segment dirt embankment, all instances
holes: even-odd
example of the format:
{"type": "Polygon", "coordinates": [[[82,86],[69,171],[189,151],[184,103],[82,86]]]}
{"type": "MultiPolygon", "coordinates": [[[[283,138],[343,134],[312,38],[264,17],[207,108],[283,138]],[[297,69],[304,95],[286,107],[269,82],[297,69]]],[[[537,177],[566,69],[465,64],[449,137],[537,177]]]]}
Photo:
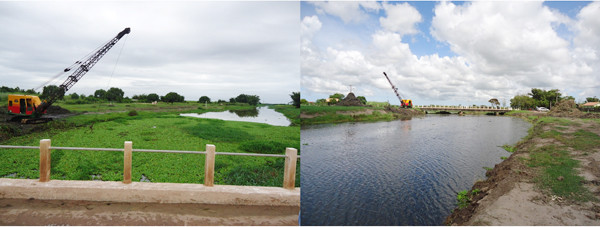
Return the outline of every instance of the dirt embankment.
{"type": "MultiPolygon", "coordinates": [[[[533,132],[526,140],[519,143],[515,148],[515,152],[507,159],[486,172],[488,179],[475,184],[469,192],[471,200],[467,207],[455,210],[445,221],[445,225],[600,225],[600,144],[596,138],[595,142],[599,145],[585,145],[583,150],[579,145],[571,144],[570,140],[576,140],[577,133],[586,132],[592,133],[590,137],[600,136],[600,122],[576,118],[560,119],[553,122],[538,123],[534,122],[533,132]],[[554,194],[552,189],[544,186],[542,182],[552,184],[566,180],[563,176],[542,179],[547,170],[531,164],[533,159],[541,160],[540,152],[546,148],[558,147],[557,152],[550,152],[548,158],[552,160],[551,156],[559,156],[563,150],[571,158],[579,163],[575,168],[575,174],[583,179],[576,183],[582,184],[590,194],[590,198],[582,200],[575,200],[554,194]]],[[[547,115],[573,116],[580,114],[570,108],[566,111],[557,109],[547,115]]]]}
{"type": "MultiPolygon", "coordinates": [[[[334,114],[341,115],[357,116],[362,115],[371,115],[376,112],[383,114],[393,114],[397,118],[407,118],[411,117],[425,115],[422,111],[411,109],[392,107],[387,107],[383,110],[379,109],[368,109],[370,108],[359,110],[337,111],[334,114]]],[[[310,119],[325,116],[329,113],[321,113],[307,114],[301,112],[300,118],[305,119],[310,119]]]]}
{"type": "MultiPolygon", "coordinates": [[[[34,124],[22,124],[18,121],[11,121],[15,116],[8,113],[6,105],[0,108],[0,142],[8,139],[13,137],[25,135],[34,132],[42,131],[48,129],[48,123],[34,124]]],[[[43,116],[46,118],[53,118],[53,119],[66,117],[74,115],[70,111],[59,106],[52,106],[48,109],[46,115],[43,116]]]]}
{"type": "Polygon", "coordinates": [[[600,118],[600,114],[590,113],[585,113],[576,108],[576,103],[572,100],[562,100],[555,106],[554,106],[548,114],[549,116],[560,117],[586,118],[600,118]]]}

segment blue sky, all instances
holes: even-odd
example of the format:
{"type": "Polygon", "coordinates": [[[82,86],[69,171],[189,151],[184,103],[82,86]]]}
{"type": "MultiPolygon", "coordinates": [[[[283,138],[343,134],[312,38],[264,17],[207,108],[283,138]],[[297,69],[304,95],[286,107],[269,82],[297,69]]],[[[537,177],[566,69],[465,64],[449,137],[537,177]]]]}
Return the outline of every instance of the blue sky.
{"type": "Polygon", "coordinates": [[[381,72],[385,69],[404,97],[413,99],[415,104],[482,105],[492,98],[509,101],[514,95],[527,93],[532,87],[547,89],[557,88],[580,101],[589,96],[600,96],[598,44],[600,35],[600,23],[594,15],[600,15],[598,3],[578,2],[371,2],[364,4],[357,2],[301,2],[302,27],[310,28],[302,31],[302,96],[310,101],[325,97],[336,92],[347,93],[351,83],[356,95],[363,95],[374,101],[389,101],[393,104],[399,103],[381,72]]]}

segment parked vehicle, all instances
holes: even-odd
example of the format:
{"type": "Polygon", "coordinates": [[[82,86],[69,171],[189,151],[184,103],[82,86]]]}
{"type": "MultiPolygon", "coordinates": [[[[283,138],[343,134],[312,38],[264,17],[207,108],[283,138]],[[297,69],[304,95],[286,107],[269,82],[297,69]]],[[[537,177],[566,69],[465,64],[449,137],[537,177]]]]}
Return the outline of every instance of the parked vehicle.
{"type": "Polygon", "coordinates": [[[544,107],[536,107],[536,110],[542,112],[547,112],[550,110],[544,107]]]}

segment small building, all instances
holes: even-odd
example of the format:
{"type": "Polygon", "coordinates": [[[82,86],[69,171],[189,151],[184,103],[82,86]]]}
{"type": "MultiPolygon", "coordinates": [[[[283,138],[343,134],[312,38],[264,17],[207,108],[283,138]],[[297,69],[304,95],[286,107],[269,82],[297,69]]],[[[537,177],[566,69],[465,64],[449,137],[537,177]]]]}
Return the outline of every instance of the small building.
{"type": "Polygon", "coordinates": [[[338,98],[328,98],[327,97],[326,102],[329,103],[333,100],[335,100],[336,103],[340,101],[339,100],[338,98]]]}
{"type": "Polygon", "coordinates": [[[581,106],[584,108],[595,108],[600,107],[600,102],[588,102],[584,104],[581,106]]]}

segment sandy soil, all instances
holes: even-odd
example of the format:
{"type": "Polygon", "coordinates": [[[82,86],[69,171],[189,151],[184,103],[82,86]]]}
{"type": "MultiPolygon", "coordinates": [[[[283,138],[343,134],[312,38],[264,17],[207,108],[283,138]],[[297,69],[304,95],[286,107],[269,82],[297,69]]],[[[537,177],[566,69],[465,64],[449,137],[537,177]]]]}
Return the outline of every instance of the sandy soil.
{"type": "Polygon", "coordinates": [[[168,204],[146,203],[121,203],[78,201],[44,200],[0,199],[0,225],[125,225],[194,225],[198,226],[215,225],[297,225],[299,208],[295,207],[247,206],[236,206],[193,204],[168,204]]]}
{"type": "MultiPolygon", "coordinates": [[[[562,198],[544,193],[534,185],[533,179],[535,175],[535,170],[524,165],[522,160],[529,157],[527,150],[549,144],[559,144],[560,142],[553,139],[535,137],[517,146],[517,151],[506,160],[499,164],[492,170],[487,171],[488,179],[477,183],[472,187],[483,191],[473,198],[472,202],[467,208],[455,211],[446,219],[445,224],[450,225],[590,225],[600,225],[600,146],[585,152],[569,149],[573,158],[580,161],[581,166],[578,170],[580,176],[585,177],[584,185],[597,197],[597,201],[581,203],[566,201],[562,198]]],[[[600,135],[600,124],[579,119],[571,119],[581,125],[577,126],[569,126],[561,131],[571,133],[583,129],[600,135]]],[[[550,131],[552,126],[544,126],[541,131],[550,131]]]]}

